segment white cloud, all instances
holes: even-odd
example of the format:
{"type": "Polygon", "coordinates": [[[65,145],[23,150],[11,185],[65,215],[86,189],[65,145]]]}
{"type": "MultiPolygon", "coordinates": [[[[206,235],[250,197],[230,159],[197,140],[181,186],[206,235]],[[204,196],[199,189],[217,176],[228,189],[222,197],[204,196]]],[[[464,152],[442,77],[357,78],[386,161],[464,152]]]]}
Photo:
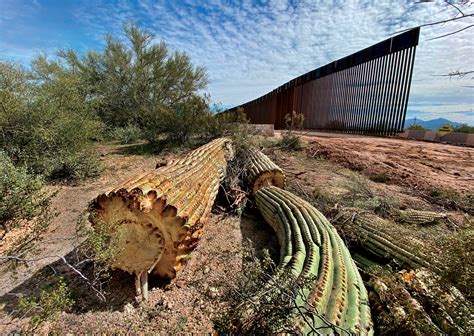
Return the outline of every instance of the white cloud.
{"type": "MultiPolygon", "coordinates": [[[[118,33],[123,21],[132,20],[154,32],[158,39],[165,39],[172,47],[187,51],[195,62],[207,68],[211,79],[209,90],[214,101],[230,106],[245,102],[268,92],[294,77],[390,37],[394,32],[420,24],[450,18],[457,14],[455,9],[447,6],[439,0],[434,3],[417,3],[413,1],[385,0],[338,0],[268,1],[258,5],[254,1],[246,0],[238,4],[222,0],[215,0],[198,3],[192,0],[170,1],[138,0],[137,4],[121,0],[114,3],[104,1],[85,1],[76,11],[76,20],[80,21],[94,39],[99,42],[106,32],[118,33]]],[[[447,103],[445,110],[429,108],[431,102],[457,102],[472,112],[474,89],[465,87],[474,85],[470,77],[454,80],[432,75],[448,73],[452,70],[473,70],[474,48],[474,28],[449,37],[431,41],[429,39],[474,23],[473,17],[439,26],[423,28],[416,57],[410,103],[422,100],[428,103],[423,106],[423,111],[437,117],[449,112],[448,107],[455,107],[447,103]]],[[[468,7],[466,12],[472,12],[474,7],[468,7]]],[[[414,110],[421,110],[418,105],[414,110]]]]}

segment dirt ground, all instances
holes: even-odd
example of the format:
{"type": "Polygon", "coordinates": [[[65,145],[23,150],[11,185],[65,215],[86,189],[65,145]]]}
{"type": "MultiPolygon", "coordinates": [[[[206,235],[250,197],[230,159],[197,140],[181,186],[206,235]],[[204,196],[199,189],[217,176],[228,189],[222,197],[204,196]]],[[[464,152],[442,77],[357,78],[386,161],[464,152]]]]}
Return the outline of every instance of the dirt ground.
{"type": "Polygon", "coordinates": [[[416,189],[431,189],[435,188],[452,189],[464,195],[474,194],[474,148],[412,140],[362,136],[343,134],[328,134],[305,132],[302,137],[309,143],[308,151],[312,157],[321,156],[349,168],[359,170],[379,178],[416,189]]]}
{"type": "MultiPolygon", "coordinates": [[[[268,247],[277,259],[277,240],[274,234],[254,210],[246,211],[241,219],[222,213],[217,206],[213,212],[201,240],[182,271],[170,283],[150,278],[151,291],[147,303],[141,303],[134,295],[134,278],[122,272],[114,272],[111,280],[105,287],[107,302],[101,302],[85,283],[60,260],[59,255],[72,262],[75,257],[73,250],[78,243],[75,239],[78,219],[84,218],[88,203],[95,197],[121,181],[155,167],[156,162],[171,157],[131,155],[120,146],[102,146],[100,149],[105,168],[100,177],[77,186],[49,186],[50,190],[58,190],[50,205],[55,215],[42,238],[26,256],[31,258],[53,256],[33,262],[18,264],[15,269],[0,264],[0,334],[17,333],[25,329],[29,320],[17,312],[16,307],[19,295],[34,296],[41,289],[57,280],[59,274],[63,276],[71,291],[75,302],[70,312],[61,314],[60,318],[40,326],[39,333],[51,332],[80,334],[87,333],[209,333],[213,331],[214,321],[230,307],[224,292],[234,286],[242,270],[242,245],[250,238],[258,251],[268,247]]],[[[264,150],[287,174],[287,189],[309,200],[313,199],[315,190],[323,190],[329,194],[338,196],[346,192],[345,183],[355,170],[370,176],[379,175],[389,179],[367,181],[376,195],[399,200],[401,207],[437,211],[447,211],[440,206],[429,202],[413,192],[419,188],[452,188],[465,195],[474,192],[474,149],[406,140],[334,135],[317,136],[305,134],[302,138],[307,142],[306,151],[290,152],[269,146],[276,140],[270,138],[264,150]]],[[[433,232],[443,235],[453,229],[445,225],[427,231],[419,230],[418,239],[432,239],[433,232]]],[[[466,215],[452,209],[449,213],[456,225],[462,225],[466,215]]],[[[7,244],[12,238],[6,237],[0,243],[0,254],[4,254],[7,244]]],[[[90,270],[81,269],[85,274],[90,270]]]]}

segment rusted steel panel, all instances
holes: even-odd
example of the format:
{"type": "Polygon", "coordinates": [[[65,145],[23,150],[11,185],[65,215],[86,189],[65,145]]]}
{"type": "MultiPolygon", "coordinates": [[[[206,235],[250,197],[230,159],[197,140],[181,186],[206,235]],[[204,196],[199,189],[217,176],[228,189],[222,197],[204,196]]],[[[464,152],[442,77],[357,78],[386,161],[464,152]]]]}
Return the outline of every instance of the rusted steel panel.
{"type": "MultiPolygon", "coordinates": [[[[415,52],[419,37],[419,28],[416,28],[362,50],[304,74],[282,85],[265,95],[242,105],[252,123],[273,123],[276,129],[285,129],[285,115],[294,111],[301,113],[305,116],[304,128],[350,133],[386,135],[393,135],[403,130],[414,63],[415,52]]],[[[236,107],[225,112],[232,112],[236,107]]]]}

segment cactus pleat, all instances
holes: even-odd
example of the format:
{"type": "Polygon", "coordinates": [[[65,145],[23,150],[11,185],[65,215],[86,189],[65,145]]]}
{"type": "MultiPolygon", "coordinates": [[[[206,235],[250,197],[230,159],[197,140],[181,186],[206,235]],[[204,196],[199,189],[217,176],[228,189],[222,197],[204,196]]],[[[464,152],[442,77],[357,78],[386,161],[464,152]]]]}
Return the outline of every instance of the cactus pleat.
{"type": "MultiPolygon", "coordinates": [[[[286,270],[296,277],[307,278],[312,276],[316,278],[313,289],[297,300],[298,305],[310,304],[314,305],[319,313],[332,324],[350,331],[359,333],[372,333],[372,326],[366,290],[349,252],[334,228],[321,213],[305,201],[289,192],[273,186],[268,186],[260,189],[256,194],[256,204],[265,219],[275,229],[282,248],[282,255],[279,266],[280,274],[282,270],[286,270]],[[292,240],[289,245],[286,240],[292,240]]],[[[312,319],[313,327],[324,333],[330,333],[334,332],[325,321],[316,316],[312,319]]],[[[310,331],[310,327],[299,321],[298,325],[305,333],[310,331]]]]}
{"type": "Polygon", "coordinates": [[[446,218],[448,216],[444,213],[440,213],[428,211],[423,211],[411,209],[405,210],[398,210],[396,214],[400,222],[404,222],[410,224],[423,225],[436,223],[446,218]]]}
{"type": "Polygon", "coordinates": [[[388,232],[385,228],[390,227],[390,223],[383,219],[371,214],[365,213],[361,213],[354,217],[352,213],[342,213],[340,218],[344,218],[346,229],[353,229],[359,233],[362,247],[377,255],[394,259],[404,263],[413,268],[427,267],[436,270],[442,267],[434,260],[428,260],[428,257],[421,252],[421,246],[404,239],[400,240],[401,237],[395,237],[393,233],[388,232]],[[348,220],[353,218],[353,222],[348,220]]]}
{"type": "Polygon", "coordinates": [[[312,332],[312,328],[317,328],[318,332],[323,334],[334,333],[339,328],[358,334],[372,334],[373,330],[368,302],[368,296],[361,277],[349,252],[335,229],[322,214],[307,202],[293,194],[280,188],[271,180],[264,182],[255,178],[257,172],[262,176],[266,169],[283,174],[266,156],[262,159],[263,154],[255,150],[251,152],[250,158],[255,161],[251,166],[251,170],[249,174],[250,188],[255,194],[256,206],[260,211],[266,221],[276,232],[280,245],[280,260],[274,276],[277,280],[282,274],[290,274],[297,279],[315,279],[312,288],[306,289],[297,300],[297,304],[302,306],[306,305],[309,309],[314,308],[317,313],[309,319],[311,326],[301,319],[295,322],[300,331],[304,333],[312,332]]]}
{"type": "Polygon", "coordinates": [[[226,173],[227,161],[232,154],[230,139],[217,139],[191,152],[182,158],[171,162],[164,166],[129,180],[110,191],[98,197],[92,204],[91,218],[94,225],[105,223],[108,228],[108,234],[116,239],[119,252],[114,266],[137,275],[149,270],[160,276],[172,278],[183,265],[187,254],[196,246],[218,191],[219,186],[226,173]]]}
{"type": "Polygon", "coordinates": [[[255,149],[249,149],[247,153],[249,161],[249,164],[247,168],[247,182],[251,189],[252,194],[255,194],[256,191],[265,186],[269,185],[273,185],[278,187],[283,188],[285,183],[285,177],[281,169],[275,164],[264,154],[262,152],[255,149]]]}

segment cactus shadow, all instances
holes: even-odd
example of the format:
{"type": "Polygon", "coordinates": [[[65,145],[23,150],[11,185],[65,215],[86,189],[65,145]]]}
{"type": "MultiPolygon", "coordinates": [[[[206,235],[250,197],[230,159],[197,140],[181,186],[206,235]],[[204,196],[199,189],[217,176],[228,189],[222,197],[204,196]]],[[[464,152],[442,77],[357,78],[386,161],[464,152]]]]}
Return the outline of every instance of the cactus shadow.
{"type": "Polygon", "coordinates": [[[241,218],[240,227],[243,243],[250,239],[257,255],[260,257],[266,248],[269,252],[271,257],[275,263],[278,263],[279,257],[279,245],[277,237],[273,229],[265,221],[258,211],[251,209],[244,212],[241,218]]]}
{"type": "MultiPolygon", "coordinates": [[[[89,284],[70,268],[62,262],[62,260],[58,260],[45,266],[12,290],[0,297],[0,301],[3,305],[3,310],[15,317],[19,317],[23,314],[18,311],[18,301],[21,296],[32,298],[38,298],[42,290],[53,289],[62,277],[69,290],[71,298],[75,301],[70,311],[76,314],[80,314],[97,311],[117,311],[122,310],[126,304],[135,302],[134,281],[134,277],[126,272],[120,271],[113,271],[109,280],[101,286],[104,293],[106,301],[101,300],[98,294],[93,290],[89,284]]],[[[93,267],[92,262],[88,262],[75,267],[84,275],[90,279],[93,275],[93,267]]],[[[65,256],[67,262],[73,265],[77,263],[77,256],[75,252],[71,252],[65,256]]]]}

